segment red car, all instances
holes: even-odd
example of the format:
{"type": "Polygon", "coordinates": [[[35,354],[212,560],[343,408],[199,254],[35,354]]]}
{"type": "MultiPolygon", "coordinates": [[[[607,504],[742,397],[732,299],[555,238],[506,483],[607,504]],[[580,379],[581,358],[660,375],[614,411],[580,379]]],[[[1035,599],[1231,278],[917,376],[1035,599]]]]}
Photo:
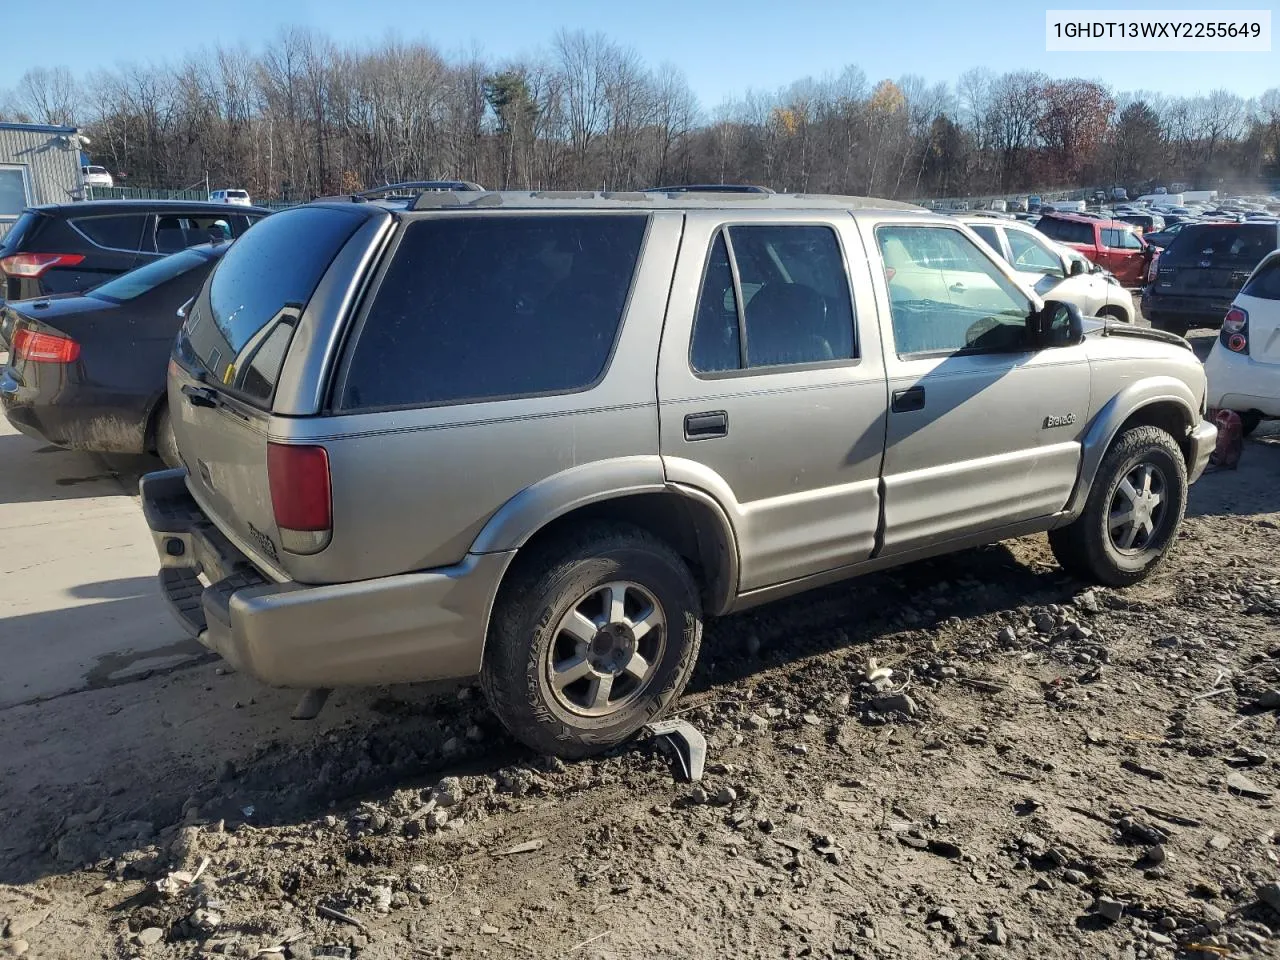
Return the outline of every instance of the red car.
{"type": "Polygon", "coordinates": [[[1053,213],[1042,216],[1035,226],[1047,236],[1080,252],[1094,262],[1111,271],[1124,286],[1134,288],[1143,286],[1148,266],[1154,251],[1138,233],[1133,225],[1121,221],[1097,219],[1075,214],[1053,213]]]}

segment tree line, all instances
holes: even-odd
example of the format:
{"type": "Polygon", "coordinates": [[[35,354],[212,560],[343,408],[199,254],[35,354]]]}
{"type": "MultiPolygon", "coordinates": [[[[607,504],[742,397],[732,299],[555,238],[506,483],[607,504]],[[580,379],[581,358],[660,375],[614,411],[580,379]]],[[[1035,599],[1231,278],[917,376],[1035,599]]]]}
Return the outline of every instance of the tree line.
{"type": "Polygon", "coordinates": [[[91,140],[91,157],[129,184],[176,188],[205,184],[247,188],[256,199],[304,199],[415,179],[458,178],[478,181],[488,188],[621,190],[688,182],[760,183],[774,189],[909,198],[1007,193],[1051,185],[1072,186],[1182,181],[1203,186],[1280,178],[1280,87],[1248,100],[1224,89],[1186,98],[1146,91],[1118,92],[1089,79],[1054,79],[1038,72],[971,69],[951,83],[928,83],[914,74],[873,83],[855,65],[824,79],[805,78],[776,91],[752,92],[710,108],[702,105],[677,66],[647,64],[634,50],[602,34],[563,30],[534,58],[496,62],[477,53],[446,56],[429,43],[394,39],[359,47],[343,46],[313,29],[285,28],[260,50],[219,46],[188,55],[181,62],[100,69],[77,78],[65,66],[30,69],[9,94],[0,94],[0,119],[78,125],[91,140]]]}

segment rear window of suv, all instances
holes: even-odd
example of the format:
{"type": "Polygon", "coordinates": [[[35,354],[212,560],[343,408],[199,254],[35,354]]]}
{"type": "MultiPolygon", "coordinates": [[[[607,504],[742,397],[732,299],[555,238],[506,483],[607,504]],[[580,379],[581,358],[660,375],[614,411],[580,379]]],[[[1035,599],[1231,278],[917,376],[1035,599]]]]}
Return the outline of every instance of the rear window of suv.
{"type": "Polygon", "coordinates": [[[186,367],[206,370],[210,381],[220,384],[256,403],[269,404],[280,369],[291,330],[336,255],[363,222],[362,216],[327,207],[302,207],[265,218],[229,248],[207,286],[207,294],[190,313],[178,341],[176,356],[186,367]]]}
{"type": "Polygon", "coordinates": [[[359,331],[341,385],[337,406],[346,411],[410,407],[570,392],[586,389],[601,378],[616,340],[648,222],[646,215],[555,214],[508,216],[449,216],[417,220],[407,227],[359,331]]]}
{"type": "Polygon", "coordinates": [[[1066,220],[1061,220],[1050,217],[1043,217],[1036,225],[1037,229],[1048,237],[1062,242],[1092,245],[1095,241],[1093,224],[1066,220]]]}
{"type": "Polygon", "coordinates": [[[1185,228],[1178,233],[1161,258],[1162,264],[1173,260],[1197,263],[1208,259],[1215,265],[1247,266],[1250,270],[1259,263],[1264,256],[1277,248],[1277,228],[1275,224],[1226,224],[1222,225],[1195,225],[1185,228]]]}

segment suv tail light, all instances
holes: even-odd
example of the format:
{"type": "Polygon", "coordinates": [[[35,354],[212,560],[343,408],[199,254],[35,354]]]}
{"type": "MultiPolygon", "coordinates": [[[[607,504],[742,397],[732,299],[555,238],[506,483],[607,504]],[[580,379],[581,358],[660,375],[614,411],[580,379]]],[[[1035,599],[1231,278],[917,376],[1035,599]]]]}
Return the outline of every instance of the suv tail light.
{"type": "Polygon", "coordinates": [[[317,553],[328,545],[332,531],[332,507],[329,462],[326,447],[269,442],[267,452],[269,486],[275,521],[279,529],[282,547],[291,553],[307,555],[317,553]]]}
{"type": "Polygon", "coordinates": [[[0,259],[0,270],[11,277],[30,278],[38,278],[51,267],[68,267],[78,265],[85,259],[83,255],[73,254],[39,253],[25,253],[13,255],[0,259]]]}
{"type": "Polygon", "coordinates": [[[1246,311],[1238,307],[1233,306],[1225,315],[1220,335],[1220,341],[1227,349],[1240,354],[1248,355],[1248,315],[1246,311]]]}
{"type": "Polygon", "coordinates": [[[80,356],[80,345],[75,341],[63,335],[35,332],[20,326],[13,332],[13,361],[24,360],[29,362],[66,364],[75,362],[80,356]]]}

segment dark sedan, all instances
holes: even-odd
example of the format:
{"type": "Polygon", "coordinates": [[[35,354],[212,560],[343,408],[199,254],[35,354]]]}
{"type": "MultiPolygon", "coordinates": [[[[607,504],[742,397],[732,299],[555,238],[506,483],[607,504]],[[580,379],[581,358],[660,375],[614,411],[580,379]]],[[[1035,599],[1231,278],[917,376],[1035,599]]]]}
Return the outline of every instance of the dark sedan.
{"type": "Polygon", "coordinates": [[[182,320],[178,313],[196,294],[231,242],[195,246],[121,275],[82,295],[66,295],[9,303],[3,308],[13,332],[9,363],[0,374],[0,401],[10,422],[22,432],[58,446],[109,453],[157,453],[170,465],[177,462],[165,397],[167,363],[182,320]]]}

